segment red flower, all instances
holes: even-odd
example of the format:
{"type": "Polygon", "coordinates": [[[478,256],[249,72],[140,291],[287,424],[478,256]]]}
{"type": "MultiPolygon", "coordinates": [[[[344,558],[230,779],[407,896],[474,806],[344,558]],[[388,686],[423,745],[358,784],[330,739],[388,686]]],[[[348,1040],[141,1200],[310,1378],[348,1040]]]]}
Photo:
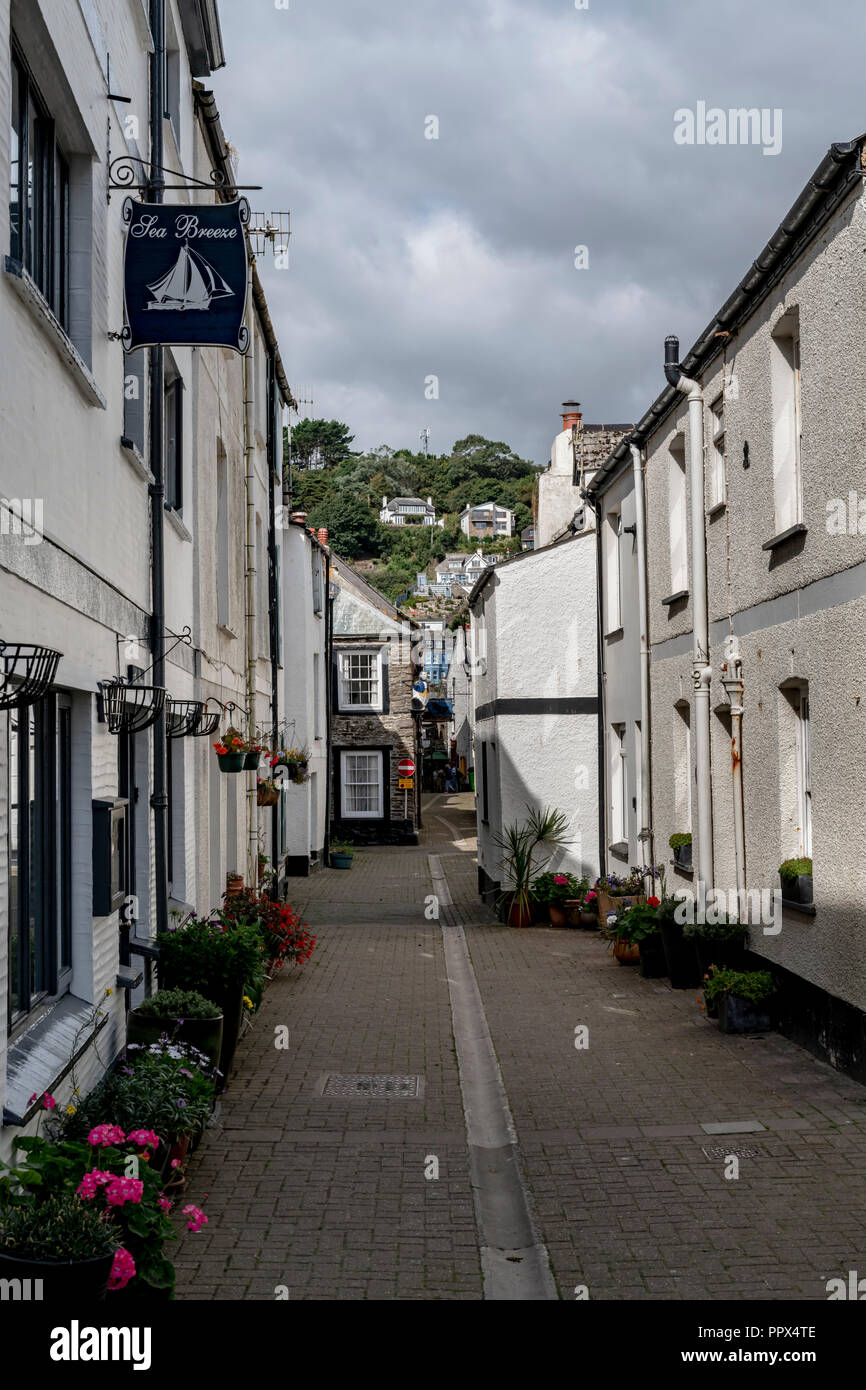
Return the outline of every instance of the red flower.
{"type": "Polygon", "coordinates": [[[647,899],[647,905],[653,907],[658,907],[660,904],[660,899],[655,896],[649,896],[647,899]]]}

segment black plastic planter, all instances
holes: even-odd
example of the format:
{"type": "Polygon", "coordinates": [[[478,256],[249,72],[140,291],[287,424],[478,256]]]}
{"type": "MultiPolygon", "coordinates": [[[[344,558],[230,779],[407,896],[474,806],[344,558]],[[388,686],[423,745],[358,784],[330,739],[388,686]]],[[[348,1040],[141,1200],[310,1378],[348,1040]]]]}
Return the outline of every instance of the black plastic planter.
{"type": "Polygon", "coordinates": [[[753,1003],[733,994],[724,994],[721,999],[719,1009],[719,1027],[724,1033],[735,1034],[743,1034],[751,1032],[765,1032],[771,1028],[771,1021],[766,1002],[753,1003]]]}
{"type": "Polygon", "coordinates": [[[135,1009],[129,1013],[127,1032],[127,1042],[146,1046],[158,1042],[162,1034],[167,1034],[172,1041],[193,1046],[206,1055],[215,1068],[219,1065],[223,1033],[223,1020],[221,1016],[213,1019],[184,1019],[181,1023],[175,1018],[159,1018],[141,1014],[135,1009]]]}
{"type": "Polygon", "coordinates": [[[674,850],[674,860],[677,865],[682,868],[692,868],[692,842],[689,843],[677,846],[674,850]]]}
{"type": "Polygon", "coordinates": [[[661,922],[660,927],[667,967],[666,971],[672,988],[677,989],[691,988],[699,982],[700,977],[696,952],[691,939],[683,937],[683,926],[677,922],[661,922]]]}
{"type": "Polygon", "coordinates": [[[640,956],[639,973],[644,978],[663,978],[667,973],[667,964],[664,947],[660,931],[657,931],[639,941],[640,956]]]}
{"type": "Polygon", "coordinates": [[[786,877],[781,877],[782,895],[783,901],[799,905],[811,905],[813,901],[813,876],[809,874],[792,878],[786,877]]]}
{"type": "Polygon", "coordinates": [[[47,1262],[26,1260],[0,1253],[0,1281],[21,1280],[20,1296],[27,1301],[61,1303],[74,1307],[80,1302],[104,1301],[114,1258],[114,1254],[70,1262],[47,1262]]]}
{"type": "Polygon", "coordinates": [[[745,950],[744,939],[718,939],[696,935],[691,938],[695,949],[700,977],[706,976],[711,965],[737,970],[745,970],[745,950]]]}

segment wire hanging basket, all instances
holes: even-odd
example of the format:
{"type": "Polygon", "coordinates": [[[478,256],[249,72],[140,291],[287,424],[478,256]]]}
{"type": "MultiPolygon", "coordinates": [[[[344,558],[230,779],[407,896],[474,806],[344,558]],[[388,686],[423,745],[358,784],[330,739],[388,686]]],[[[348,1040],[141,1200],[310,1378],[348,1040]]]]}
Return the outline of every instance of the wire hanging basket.
{"type": "Polygon", "coordinates": [[[215,733],[219,725],[222,710],[219,706],[215,712],[207,711],[207,702],[201,705],[199,718],[195,726],[191,731],[192,737],[210,737],[215,733]]]}
{"type": "Polygon", "coordinates": [[[154,724],[165,706],[167,695],[165,688],[129,684],[120,677],[98,683],[102,708],[102,714],[111,734],[142,732],[154,724]]]}
{"type": "Polygon", "coordinates": [[[176,700],[168,696],[166,700],[167,722],[167,737],[174,739],[194,735],[204,710],[204,706],[201,701],[176,700]]]}
{"type": "Polygon", "coordinates": [[[0,709],[20,707],[36,703],[44,697],[53,682],[62,653],[39,645],[0,642],[0,709]]]}

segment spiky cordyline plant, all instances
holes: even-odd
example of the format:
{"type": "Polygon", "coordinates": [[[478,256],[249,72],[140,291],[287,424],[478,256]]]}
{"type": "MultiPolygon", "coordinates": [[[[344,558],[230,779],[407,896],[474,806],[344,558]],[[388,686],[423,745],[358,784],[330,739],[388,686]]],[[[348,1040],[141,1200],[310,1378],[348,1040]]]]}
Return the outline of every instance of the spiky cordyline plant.
{"type": "Polygon", "coordinates": [[[523,825],[512,824],[504,827],[502,836],[497,836],[496,841],[503,851],[502,868],[509,880],[509,887],[501,896],[503,901],[509,898],[511,907],[516,906],[521,917],[527,916],[530,908],[530,886],[534,875],[548,863],[554,850],[567,842],[569,818],[562,812],[550,807],[541,810],[527,805],[527,818],[523,825]],[[543,845],[551,851],[541,860],[536,862],[535,855],[543,845]]]}

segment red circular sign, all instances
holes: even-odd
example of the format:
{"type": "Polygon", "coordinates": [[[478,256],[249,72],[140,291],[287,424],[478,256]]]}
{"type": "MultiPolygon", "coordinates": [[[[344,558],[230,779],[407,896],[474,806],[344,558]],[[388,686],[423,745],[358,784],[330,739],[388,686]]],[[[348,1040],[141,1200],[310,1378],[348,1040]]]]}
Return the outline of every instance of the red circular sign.
{"type": "Polygon", "coordinates": [[[397,765],[398,774],[402,777],[407,778],[413,776],[415,772],[415,764],[413,760],[407,757],[400,760],[397,765]]]}

